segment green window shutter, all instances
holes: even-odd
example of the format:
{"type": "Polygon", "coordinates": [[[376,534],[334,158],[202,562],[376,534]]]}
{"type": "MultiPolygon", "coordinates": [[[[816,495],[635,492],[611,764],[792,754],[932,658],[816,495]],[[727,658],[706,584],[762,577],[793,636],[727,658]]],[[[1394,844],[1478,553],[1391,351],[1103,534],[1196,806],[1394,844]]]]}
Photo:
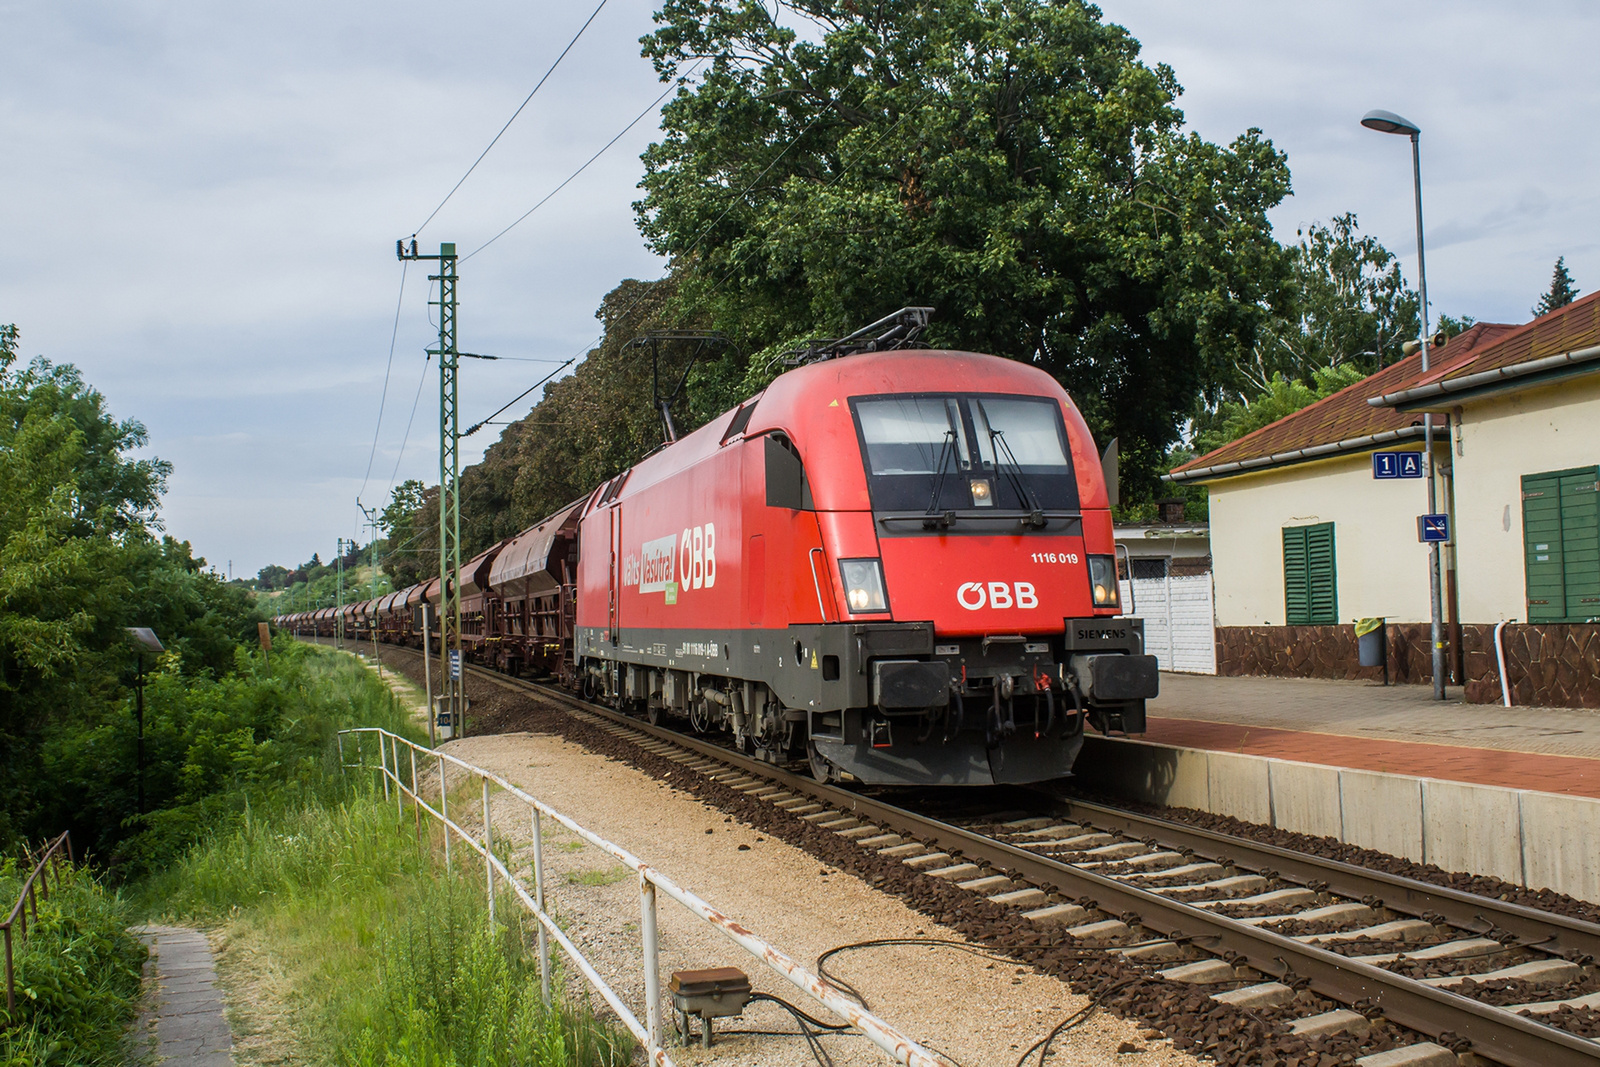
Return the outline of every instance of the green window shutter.
{"type": "Polygon", "coordinates": [[[1334,523],[1307,525],[1282,529],[1287,625],[1303,625],[1333,624],[1338,622],[1334,541],[1334,523]]]}
{"type": "Polygon", "coordinates": [[[1522,501],[1525,559],[1526,594],[1529,622],[1557,622],[1566,616],[1559,475],[1526,475],[1522,479],[1522,501]]]}
{"type": "Polygon", "coordinates": [[[1562,534],[1563,582],[1568,622],[1584,621],[1600,615],[1600,492],[1596,491],[1598,472],[1592,468],[1562,476],[1560,488],[1562,534]]]}
{"type": "Polygon", "coordinates": [[[1306,527],[1309,613],[1309,621],[1314,624],[1330,625],[1338,623],[1334,530],[1332,522],[1306,527]]]}
{"type": "Polygon", "coordinates": [[[1309,594],[1306,527],[1286,527],[1282,530],[1286,609],[1286,622],[1290,625],[1304,625],[1310,622],[1310,598],[1309,594]]]}
{"type": "Polygon", "coordinates": [[[1526,594],[1529,622],[1579,622],[1600,617],[1600,483],[1600,468],[1588,467],[1523,476],[1522,483],[1526,594]]]}

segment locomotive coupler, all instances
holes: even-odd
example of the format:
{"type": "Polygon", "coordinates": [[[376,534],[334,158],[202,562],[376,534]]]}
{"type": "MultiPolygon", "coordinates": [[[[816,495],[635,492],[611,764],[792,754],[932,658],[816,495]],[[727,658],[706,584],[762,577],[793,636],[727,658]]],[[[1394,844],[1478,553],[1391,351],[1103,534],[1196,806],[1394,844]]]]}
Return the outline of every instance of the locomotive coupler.
{"type": "MultiPolygon", "coordinates": [[[[992,690],[993,694],[986,740],[988,747],[992,748],[1015,733],[1014,708],[1013,699],[1009,696],[1002,696],[1002,690],[1007,687],[997,683],[992,690]]],[[[1003,681],[1010,681],[1010,676],[1003,676],[1003,681]]]]}

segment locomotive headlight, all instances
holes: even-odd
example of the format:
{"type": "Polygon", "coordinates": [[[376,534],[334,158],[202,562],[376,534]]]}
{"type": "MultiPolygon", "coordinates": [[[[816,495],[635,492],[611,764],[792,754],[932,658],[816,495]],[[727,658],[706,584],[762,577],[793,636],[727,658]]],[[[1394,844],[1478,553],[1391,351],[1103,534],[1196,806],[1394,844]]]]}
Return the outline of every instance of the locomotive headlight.
{"type": "Polygon", "coordinates": [[[994,506],[992,486],[988,479],[971,479],[970,484],[970,489],[973,505],[979,507],[994,506]]]}
{"type": "Polygon", "coordinates": [[[1087,560],[1093,603],[1095,607],[1119,607],[1120,603],[1114,556],[1088,555],[1087,560]]]}
{"type": "Polygon", "coordinates": [[[884,581],[880,560],[875,558],[863,559],[841,560],[840,565],[849,610],[853,613],[884,612],[888,610],[884,581]]]}

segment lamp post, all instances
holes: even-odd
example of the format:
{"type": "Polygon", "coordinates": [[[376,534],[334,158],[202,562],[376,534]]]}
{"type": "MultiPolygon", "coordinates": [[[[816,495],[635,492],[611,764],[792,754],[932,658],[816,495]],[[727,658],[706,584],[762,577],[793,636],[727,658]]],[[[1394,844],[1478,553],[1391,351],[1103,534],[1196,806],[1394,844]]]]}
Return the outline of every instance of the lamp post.
{"type": "MultiPolygon", "coordinates": [[[[1430,370],[1428,314],[1420,173],[1420,127],[1393,112],[1375,108],[1360,119],[1364,127],[1380,132],[1408,136],[1412,146],[1417,250],[1419,263],[1420,330],[1419,341],[1422,372],[1430,370]]],[[[1445,700],[1444,657],[1442,633],[1441,544],[1435,540],[1429,544],[1429,564],[1432,666],[1434,700],[1445,700]]],[[[1429,514],[1437,513],[1436,480],[1432,413],[1424,412],[1424,460],[1429,514]]]]}
{"type": "Polygon", "coordinates": [[[152,629],[144,627],[129,627],[125,630],[136,647],[138,666],[136,683],[137,759],[137,810],[141,817],[145,811],[144,778],[144,689],[145,683],[144,654],[148,652],[159,655],[165,650],[152,629]]]}

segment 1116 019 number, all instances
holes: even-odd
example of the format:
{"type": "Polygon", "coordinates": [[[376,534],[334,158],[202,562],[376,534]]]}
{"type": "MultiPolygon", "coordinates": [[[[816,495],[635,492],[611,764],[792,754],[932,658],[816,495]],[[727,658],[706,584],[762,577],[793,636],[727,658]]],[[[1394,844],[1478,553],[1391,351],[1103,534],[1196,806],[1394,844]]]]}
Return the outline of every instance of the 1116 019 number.
{"type": "Polygon", "coordinates": [[[1037,552],[1032,554],[1033,563],[1052,564],[1061,564],[1076,565],[1081,561],[1078,553],[1056,552],[1037,552]]]}

